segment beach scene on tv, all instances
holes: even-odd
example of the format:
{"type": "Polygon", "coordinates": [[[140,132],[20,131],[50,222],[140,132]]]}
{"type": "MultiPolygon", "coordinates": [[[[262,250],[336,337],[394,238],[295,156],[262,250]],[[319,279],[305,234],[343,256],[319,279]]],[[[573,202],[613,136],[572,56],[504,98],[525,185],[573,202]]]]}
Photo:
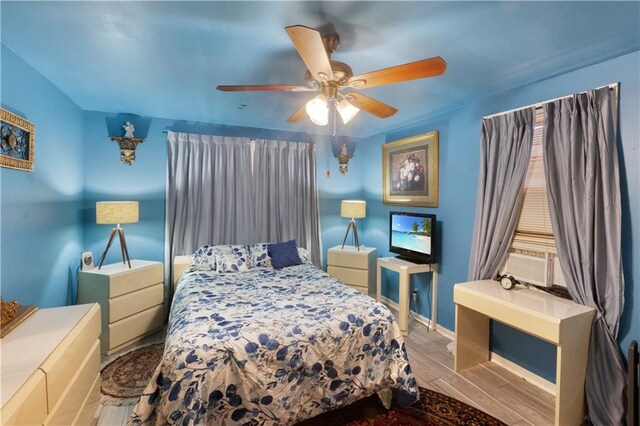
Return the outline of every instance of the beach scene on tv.
{"type": "Polygon", "coordinates": [[[391,243],[394,246],[427,254],[431,254],[431,219],[427,218],[403,215],[393,215],[392,222],[392,228],[391,243]]]}

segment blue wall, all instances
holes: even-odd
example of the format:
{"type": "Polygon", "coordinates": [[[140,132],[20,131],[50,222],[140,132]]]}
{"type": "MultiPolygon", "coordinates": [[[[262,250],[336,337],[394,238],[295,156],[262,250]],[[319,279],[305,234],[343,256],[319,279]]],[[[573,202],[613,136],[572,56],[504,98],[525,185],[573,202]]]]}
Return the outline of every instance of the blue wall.
{"type": "MultiPolygon", "coordinates": [[[[481,121],[483,116],[582,91],[614,82],[620,82],[620,141],[624,269],[626,280],[626,304],[621,323],[619,341],[624,349],[630,341],[640,337],[640,269],[638,251],[640,243],[640,181],[638,164],[640,147],[639,116],[639,96],[640,54],[636,52],[618,58],[483,99],[459,108],[371,138],[359,147],[360,160],[368,165],[361,175],[369,212],[362,226],[364,243],[378,247],[383,255],[388,255],[388,211],[393,210],[423,211],[437,214],[437,230],[441,233],[438,322],[449,330],[454,330],[453,284],[466,281],[476,199],[481,121]],[[439,130],[440,144],[439,178],[440,186],[439,208],[404,208],[383,205],[381,201],[381,144],[432,130],[439,130]]],[[[518,363],[550,380],[555,379],[555,347],[504,326],[495,323],[492,329],[492,349],[497,353],[518,363]]],[[[428,301],[426,295],[430,289],[428,276],[414,278],[413,286],[422,294],[417,312],[428,317],[428,301]]],[[[397,301],[397,278],[391,276],[383,290],[385,295],[397,301]]]]}
{"type": "MultiPolygon", "coordinates": [[[[132,199],[141,201],[140,223],[125,226],[131,257],[158,260],[163,259],[166,150],[166,130],[275,139],[314,141],[318,143],[318,174],[323,250],[341,242],[347,221],[339,216],[340,200],[347,198],[365,198],[368,202],[368,217],[359,223],[363,244],[378,247],[381,255],[388,255],[388,212],[393,209],[431,212],[438,215],[437,233],[441,235],[440,254],[439,323],[450,330],[454,328],[453,284],[466,280],[478,173],[480,124],[483,116],[584,90],[617,81],[621,82],[620,107],[620,146],[623,219],[623,243],[626,302],[621,324],[619,341],[624,348],[634,338],[640,337],[640,293],[637,289],[640,273],[637,250],[640,243],[640,181],[638,166],[640,146],[639,124],[640,56],[638,52],[473,102],[461,108],[443,113],[356,143],[356,157],[351,161],[348,176],[340,175],[326,138],[302,133],[283,132],[98,112],[84,112],[46,79],[2,44],[2,107],[37,124],[36,165],[34,173],[0,168],[1,190],[0,221],[2,226],[0,264],[3,296],[45,307],[73,303],[75,296],[75,274],[80,250],[91,250],[97,258],[102,252],[110,227],[95,225],[95,201],[132,199]],[[440,203],[438,208],[422,209],[385,206],[381,203],[381,148],[382,143],[433,130],[440,131],[440,203]],[[127,119],[136,125],[136,135],[147,138],[138,148],[136,163],[130,167],[120,162],[118,146],[107,137],[121,133],[121,125],[127,119]],[[331,179],[324,177],[328,159],[331,169],[331,179]]],[[[550,379],[554,378],[554,347],[505,327],[494,326],[492,340],[493,350],[550,379]]],[[[416,311],[429,317],[429,278],[415,277],[412,285],[420,291],[421,296],[416,311]]],[[[383,293],[397,301],[395,276],[390,272],[383,293]]],[[[114,249],[106,261],[118,261],[119,253],[114,249]]]]}
{"type": "MultiPolygon", "coordinates": [[[[106,244],[111,226],[95,224],[95,201],[136,200],[140,202],[140,223],[124,225],[129,251],[132,258],[164,261],[164,216],[166,181],[166,130],[217,135],[310,142],[318,143],[317,159],[318,167],[317,173],[323,246],[326,248],[341,242],[346,223],[339,215],[339,204],[341,199],[359,194],[358,166],[353,166],[346,177],[337,172],[337,161],[331,154],[330,161],[331,177],[326,179],[327,150],[332,148],[325,137],[312,134],[239,127],[119,114],[86,111],[84,115],[84,154],[85,168],[84,175],[85,187],[84,210],[84,248],[93,252],[96,259],[100,256],[106,244]],[[126,121],[132,122],[136,128],[135,135],[146,139],[136,148],[136,162],[129,167],[120,161],[120,150],[116,143],[109,140],[109,136],[122,135],[122,124],[126,121]]],[[[120,250],[112,248],[106,258],[107,263],[121,261],[120,250]]]]}
{"type": "Polygon", "coordinates": [[[35,167],[33,172],[0,168],[1,194],[0,210],[1,242],[0,264],[1,294],[7,300],[17,299],[21,304],[37,304],[40,308],[63,305],[75,302],[75,274],[83,244],[81,215],[83,179],[83,111],[63,93],[2,43],[1,50],[1,107],[34,123],[36,127],[35,152],[35,167]]]}

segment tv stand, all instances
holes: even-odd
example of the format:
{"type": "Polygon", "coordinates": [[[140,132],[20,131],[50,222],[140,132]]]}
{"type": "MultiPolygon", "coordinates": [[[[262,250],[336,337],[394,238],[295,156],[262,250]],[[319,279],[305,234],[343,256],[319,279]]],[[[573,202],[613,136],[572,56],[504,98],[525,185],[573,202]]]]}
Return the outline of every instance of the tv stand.
{"type": "Polygon", "coordinates": [[[430,325],[433,330],[437,330],[437,291],[438,283],[437,264],[419,264],[412,261],[406,260],[396,257],[377,258],[377,278],[376,297],[379,302],[381,299],[381,272],[382,268],[392,270],[399,273],[399,317],[398,322],[402,334],[406,336],[408,332],[409,305],[410,295],[410,278],[411,274],[430,272],[432,273],[432,282],[433,292],[430,325]]]}
{"type": "Polygon", "coordinates": [[[418,260],[407,257],[400,255],[396,255],[395,258],[409,263],[420,265],[424,265],[431,264],[428,262],[422,262],[418,260]]]}

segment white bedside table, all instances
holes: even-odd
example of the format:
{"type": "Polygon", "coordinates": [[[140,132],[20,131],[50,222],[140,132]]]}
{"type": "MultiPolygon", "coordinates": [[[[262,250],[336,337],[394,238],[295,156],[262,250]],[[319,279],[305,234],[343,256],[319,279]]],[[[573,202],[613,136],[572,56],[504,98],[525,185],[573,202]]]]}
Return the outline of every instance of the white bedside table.
{"type": "Polygon", "coordinates": [[[338,279],[353,288],[358,290],[367,295],[373,295],[376,293],[375,282],[375,269],[377,254],[377,248],[367,247],[358,251],[356,247],[350,246],[345,246],[342,249],[340,245],[328,249],[328,265],[327,270],[328,274],[338,279]]]}
{"type": "Polygon", "coordinates": [[[104,355],[109,355],[161,329],[163,324],[164,316],[164,307],[163,264],[159,262],[140,260],[131,260],[131,270],[126,264],[120,263],[105,265],[100,269],[94,269],[90,271],[80,271],[78,279],[78,303],[100,303],[102,318],[101,351],[104,355]]]}

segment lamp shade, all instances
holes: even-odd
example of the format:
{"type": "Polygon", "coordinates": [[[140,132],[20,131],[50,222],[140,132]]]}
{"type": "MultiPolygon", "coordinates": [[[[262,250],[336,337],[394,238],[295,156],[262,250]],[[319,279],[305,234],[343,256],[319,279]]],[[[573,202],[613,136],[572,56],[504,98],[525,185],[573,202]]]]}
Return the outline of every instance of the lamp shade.
{"type": "Polygon", "coordinates": [[[114,224],[135,223],[139,221],[139,203],[136,201],[105,201],[96,203],[96,224],[114,224]]]}
{"type": "Polygon", "coordinates": [[[341,203],[341,217],[350,218],[362,218],[366,217],[366,201],[358,200],[343,200],[341,203]]]}
{"type": "Polygon", "coordinates": [[[327,98],[323,94],[317,96],[311,100],[306,104],[306,111],[313,123],[323,126],[328,124],[328,111],[327,98]]]}
{"type": "Polygon", "coordinates": [[[360,110],[345,99],[344,99],[337,103],[337,109],[342,119],[344,124],[347,124],[360,110]]]}

